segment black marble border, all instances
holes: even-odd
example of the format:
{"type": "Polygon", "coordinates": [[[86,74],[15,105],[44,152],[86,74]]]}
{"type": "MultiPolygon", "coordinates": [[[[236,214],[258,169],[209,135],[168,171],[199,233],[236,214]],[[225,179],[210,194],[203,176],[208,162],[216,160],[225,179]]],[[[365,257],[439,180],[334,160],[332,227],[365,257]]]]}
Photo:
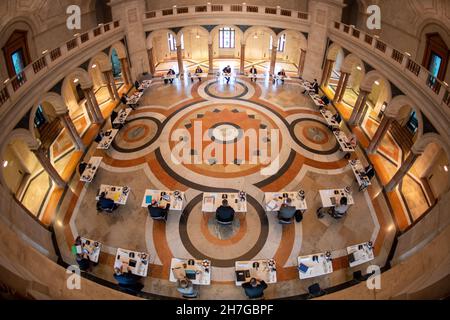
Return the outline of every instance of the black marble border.
{"type": "Polygon", "coordinates": [[[154,137],[148,142],[143,145],[142,146],[131,149],[125,149],[121,147],[118,146],[115,140],[112,143],[112,147],[117,151],[123,153],[131,153],[143,150],[144,149],[156,142],[159,138],[162,132],[163,128],[162,123],[157,119],[153,117],[139,117],[131,120],[127,121],[125,127],[120,130],[123,130],[129,124],[139,120],[149,120],[154,122],[157,126],[157,132],[156,132],[154,137]]]}
{"type": "MultiPolygon", "coordinates": [[[[335,147],[329,150],[321,151],[323,150],[316,150],[309,147],[302,143],[297,137],[294,130],[296,124],[300,122],[306,121],[310,121],[318,123],[326,127],[326,124],[318,120],[309,118],[301,118],[294,120],[289,127],[289,131],[293,140],[300,146],[304,149],[312,153],[320,155],[330,155],[335,153],[340,150],[339,144],[335,140],[335,147]]],[[[328,129],[331,133],[332,134],[331,130],[328,129]]]]}
{"type": "MultiPolygon", "coordinates": [[[[264,209],[254,198],[247,194],[247,202],[255,208],[260,219],[261,227],[261,231],[257,241],[253,247],[246,253],[238,257],[230,259],[217,259],[206,255],[199,251],[191,242],[187,228],[187,222],[192,211],[195,206],[202,202],[203,194],[200,194],[189,202],[180,218],[179,228],[180,238],[186,249],[195,259],[199,259],[201,260],[206,259],[210,260],[212,265],[216,267],[235,267],[235,261],[247,261],[253,259],[263,248],[267,241],[269,230],[268,219],[264,209]]],[[[236,215],[243,214],[241,213],[236,213],[236,215]]],[[[228,248],[224,247],[225,251],[228,248]]]]}
{"type": "Polygon", "coordinates": [[[241,98],[248,94],[249,90],[249,89],[245,84],[241,82],[236,80],[235,83],[236,84],[237,84],[244,88],[244,92],[239,95],[231,97],[220,97],[215,95],[210,92],[210,87],[216,84],[217,84],[221,83],[217,80],[209,84],[204,88],[204,92],[209,96],[216,99],[230,100],[237,99],[241,98]]]}

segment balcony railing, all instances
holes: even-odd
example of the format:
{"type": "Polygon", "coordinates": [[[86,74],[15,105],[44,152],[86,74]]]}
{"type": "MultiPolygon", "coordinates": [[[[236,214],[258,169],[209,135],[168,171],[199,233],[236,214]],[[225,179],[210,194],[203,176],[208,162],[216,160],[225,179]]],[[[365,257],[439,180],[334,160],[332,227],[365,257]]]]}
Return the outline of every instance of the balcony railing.
{"type": "Polygon", "coordinates": [[[201,5],[185,6],[181,8],[174,7],[170,8],[146,12],[144,15],[145,20],[169,16],[174,16],[178,14],[208,14],[215,13],[213,14],[231,13],[240,15],[241,14],[252,14],[277,16],[289,19],[295,19],[294,21],[302,20],[308,22],[310,18],[308,13],[293,10],[285,9],[278,7],[250,5],[243,3],[241,4],[213,4],[201,5]]]}
{"type": "Polygon", "coordinates": [[[355,28],[354,26],[350,26],[339,22],[335,22],[332,29],[346,34],[354,40],[360,41],[362,45],[371,47],[375,49],[374,52],[384,57],[388,61],[401,70],[405,70],[405,74],[413,81],[419,83],[426,88],[437,102],[450,107],[450,92],[448,84],[439,80],[424,67],[410,58],[410,53],[403,53],[399,50],[394,48],[378,39],[373,39],[378,37],[377,36],[373,36],[355,28]]]}
{"type": "Polygon", "coordinates": [[[76,37],[64,43],[58,47],[53,49],[44,51],[42,56],[25,67],[22,72],[12,78],[5,81],[0,87],[0,107],[7,103],[10,99],[14,99],[15,95],[22,91],[21,88],[23,88],[25,84],[34,83],[35,81],[39,81],[42,73],[46,72],[47,69],[52,67],[56,64],[61,62],[64,57],[72,54],[72,52],[77,52],[80,47],[86,47],[84,46],[103,34],[108,33],[121,26],[118,20],[109,24],[101,25],[81,35],[76,35],[76,37]]]}

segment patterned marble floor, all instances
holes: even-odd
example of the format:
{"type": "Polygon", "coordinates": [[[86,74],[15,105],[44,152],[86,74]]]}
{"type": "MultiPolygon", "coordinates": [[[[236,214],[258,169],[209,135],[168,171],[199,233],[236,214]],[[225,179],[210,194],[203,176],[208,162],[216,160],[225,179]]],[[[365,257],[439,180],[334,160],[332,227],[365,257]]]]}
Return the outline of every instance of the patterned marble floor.
{"type": "MultiPolygon", "coordinates": [[[[324,120],[312,102],[300,94],[299,84],[294,81],[278,85],[262,81],[254,83],[240,77],[233,79],[229,85],[214,77],[193,83],[178,80],[172,85],[165,85],[157,79],[146,92],[139,107],[134,111],[108,151],[98,151],[94,142],[85,156],[85,160],[94,155],[103,156],[103,161],[93,182],[89,184],[80,183],[78,173],[71,179],[69,188],[58,206],[55,227],[59,248],[66,263],[75,263],[70,248],[77,235],[103,242],[100,264],[92,271],[95,276],[112,282],[114,256],[118,247],[151,253],[149,276],[144,279],[144,291],[160,295],[179,297],[174,283],[169,282],[170,258],[209,258],[212,262],[212,286],[202,286],[200,293],[202,299],[245,299],[243,291],[234,284],[234,261],[258,258],[274,258],[277,263],[277,283],[269,286],[265,297],[270,298],[290,297],[307,292],[307,287],[317,281],[324,289],[351,280],[354,271],[361,270],[365,273],[366,264],[353,268],[349,268],[345,247],[371,240],[375,245],[376,259],[372,262],[384,267],[395,235],[395,228],[388,204],[376,180],[365,192],[359,192],[352,172],[332,133],[326,126],[324,120]],[[212,216],[201,211],[202,192],[245,190],[248,196],[248,209],[246,215],[239,215],[231,227],[217,227],[212,216]],[[275,215],[264,211],[263,204],[264,192],[295,191],[305,189],[308,208],[302,222],[284,226],[279,224],[275,215]],[[186,208],[182,213],[171,212],[166,223],[153,221],[141,204],[145,189],[180,190],[186,192],[186,208]],[[347,187],[353,188],[355,202],[344,219],[338,221],[328,217],[318,219],[315,212],[321,205],[318,190],[347,187]],[[327,251],[332,251],[334,273],[309,280],[299,280],[296,262],[298,256],[327,251]],[[96,213],[95,196],[100,184],[127,185],[132,191],[127,203],[112,214],[96,213]],[[192,139],[197,133],[201,139],[192,139]]],[[[358,157],[367,162],[359,149],[353,157],[358,157]]],[[[349,128],[341,127],[347,133],[349,128]]]]}

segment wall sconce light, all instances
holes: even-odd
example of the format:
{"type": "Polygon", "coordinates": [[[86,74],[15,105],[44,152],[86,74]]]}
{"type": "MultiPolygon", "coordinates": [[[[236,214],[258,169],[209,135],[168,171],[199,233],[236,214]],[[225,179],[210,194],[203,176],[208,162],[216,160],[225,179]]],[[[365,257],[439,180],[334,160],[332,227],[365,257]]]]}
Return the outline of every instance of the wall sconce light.
{"type": "Polygon", "coordinates": [[[363,69],[359,66],[358,66],[355,68],[359,71],[361,71],[363,69]]]}
{"type": "Polygon", "coordinates": [[[94,64],[92,65],[92,69],[94,69],[98,66],[95,64],[94,64]]]}
{"type": "Polygon", "coordinates": [[[42,55],[46,55],[44,54],[48,53],[48,50],[44,50],[42,53],[42,55]]]}
{"type": "Polygon", "coordinates": [[[443,167],[445,172],[449,172],[447,171],[449,170],[447,165],[446,165],[443,167]]]}
{"type": "Polygon", "coordinates": [[[79,79],[77,78],[73,80],[73,84],[74,82],[75,84],[79,82],[79,79]]]}
{"type": "Polygon", "coordinates": [[[375,81],[374,84],[378,86],[379,84],[380,86],[380,82],[379,81],[375,81]]]}
{"type": "Polygon", "coordinates": [[[6,160],[4,161],[3,162],[3,166],[5,169],[8,165],[8,161],[6,160]]]}

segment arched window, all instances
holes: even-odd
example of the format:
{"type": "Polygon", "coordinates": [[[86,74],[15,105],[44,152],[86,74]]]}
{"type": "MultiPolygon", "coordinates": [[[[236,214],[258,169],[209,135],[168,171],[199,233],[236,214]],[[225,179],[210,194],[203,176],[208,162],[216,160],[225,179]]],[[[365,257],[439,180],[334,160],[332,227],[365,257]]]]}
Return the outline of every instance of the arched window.
{"type": "Polygon", "coordinates": [[[229,27],[219,28],[219,48],[235,48],[235,29],[229,27]]]}
{"type": "MultiPolygon", "coordinates": [[[[284,34],[278,39],[278,43],[277,50],[279,52],[283,52],[285,51],[286,43],[286,34],[284,34]]],[[[271,35],[270,38],[269,48],[272,48],[273,42],[273,38],[271,35]]]]}
{"type": "Polygon", "coordinates": [[[15,30],[8,40],[3,48],[9,76],[13,77],[21,73],[22,71],[31,61],[27,39],[28,31],[19,30],[15,30]]]}
{"type": "MultiPolygon", "coordinates": [[[[177,50],[176,47],[177,46],[176,39],[172,33],[168,33],[168,42],[169,50],[171,51],[175,51],[177,50]]],[[[181,34],[181,49],[184,50],[184,34],[181,34]]]]}

